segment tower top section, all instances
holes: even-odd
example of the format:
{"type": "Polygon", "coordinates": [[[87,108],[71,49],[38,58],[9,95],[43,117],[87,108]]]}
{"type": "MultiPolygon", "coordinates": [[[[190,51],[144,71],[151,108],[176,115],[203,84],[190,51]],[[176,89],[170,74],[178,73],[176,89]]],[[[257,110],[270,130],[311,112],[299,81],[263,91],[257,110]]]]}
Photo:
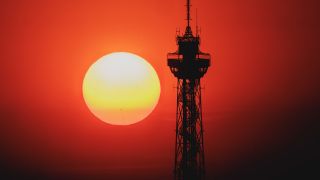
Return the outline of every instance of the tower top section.
{"type": "Polygon", "coordinates": [[[198,79],[203,77],[207,71],[207,70],[210,65],[210,58],[211,60],[210,54],[201,52],[200,49],[200,38],[197,33],[195,37],[192,33],[190,22],[191,18],[190,17],[190,0],[188,0],[186,5],[187,9],[187,25],[186,30],[184,35],[177,35],[176,40],[178,46],[178,50],[172,53],[168,53],[167,58],[168,65],[176,78],[181,79],[198,79]]]}

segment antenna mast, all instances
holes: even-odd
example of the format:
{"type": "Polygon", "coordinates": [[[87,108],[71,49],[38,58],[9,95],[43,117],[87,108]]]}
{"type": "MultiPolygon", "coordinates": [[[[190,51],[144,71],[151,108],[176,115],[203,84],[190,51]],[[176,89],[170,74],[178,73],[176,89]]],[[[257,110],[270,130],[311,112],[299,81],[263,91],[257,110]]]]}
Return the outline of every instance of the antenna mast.
{"type": "Polygon", "coordinates": [[[191,21],[190,14],[190,0],[187,0],[187,6],[186,4],[187,8],[187,26],[190,27],[190,19],[191,21]]]}
{"type": "Polygon", "coordinates": [[[190,15],[190,9],[191,5],[190,4],[190,0],[187,0],[187,5],[186,3],[187,11],[187,20],[186,18],[187,22],[187,25],[185,33],[185,36],[192,36],[192,31],[190,25],[191,18],[190,15]]]}

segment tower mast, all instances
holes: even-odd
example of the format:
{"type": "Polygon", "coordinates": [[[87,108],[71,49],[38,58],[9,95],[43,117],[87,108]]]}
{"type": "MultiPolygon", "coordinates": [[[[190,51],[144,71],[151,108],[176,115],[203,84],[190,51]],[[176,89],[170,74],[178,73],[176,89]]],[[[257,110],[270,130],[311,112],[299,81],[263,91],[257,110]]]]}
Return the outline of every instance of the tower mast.
{"type": "Polygon", "coordinates": [[[176,39],[178,47],[177,51],[173,53],[168,53],[167,58],[167,62],[170,69],[173,74],[177,79],[177,96],[176,127],[175,160],[174,174],[175,180],[203,180],[205,176],[204,153],[203,130],[202,118],[201,87],[200,80],[206,73],[210,65],[210,54],[201,52],[199,48],[200,42],[200,36],[193,36],[190,24],[190,0],[187,0],[187,25],[185,33],[183,36],[177,35],[176,39]]]}

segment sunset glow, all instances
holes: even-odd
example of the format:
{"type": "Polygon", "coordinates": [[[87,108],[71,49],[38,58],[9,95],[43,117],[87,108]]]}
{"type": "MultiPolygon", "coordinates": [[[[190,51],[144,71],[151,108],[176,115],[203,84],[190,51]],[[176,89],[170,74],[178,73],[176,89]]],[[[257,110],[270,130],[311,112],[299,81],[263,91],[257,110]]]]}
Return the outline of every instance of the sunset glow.
{"type": "Polygon", "coordinates": [[[150,64],[142,58],[134,54],[122,52],[114,53],[104,56],[90,66],[86,74],[83,83],[83,96],[88,107],[95,116],[107,123],[115,125],[127,125],[136,123],[142,120],[152,112],[158,101],[160,93],[160,86],[159,79],[156,72],[150,64]]]}
{"type": "MultiPolygon", "coordinates": [[[[186,0],[163,0],[159,1],[141,0],[134,1],[122,0],[81,0],[77,1],[55,0],[1,0],[0,4],[1,68],[0,134],[1,180],[174,180],[176,137],[176,118],[184,115],[177,112],[177,103],[189,99],[177,99],[178,81],[169,69],[167,61],[168,53],[179,52],[176,35],[184,35],[187,23],[186,0]]],[[[200,36],[200,50],[211,54],[211,65],[201,82],[201,114],[195,114],[202,117],[206,180],[277,179],[320,179],[317,165],[319,161],[320,78],[320,45],[319,0],[263,0],[231,1],[191,0],[190,25],[194,36],[200,36]]]]}

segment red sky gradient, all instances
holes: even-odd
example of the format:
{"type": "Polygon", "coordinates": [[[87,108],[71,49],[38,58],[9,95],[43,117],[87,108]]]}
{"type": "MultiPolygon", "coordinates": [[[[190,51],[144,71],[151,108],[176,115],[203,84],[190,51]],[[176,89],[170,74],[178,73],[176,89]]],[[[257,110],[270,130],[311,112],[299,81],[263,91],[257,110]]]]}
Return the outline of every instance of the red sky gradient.
{"type": "MultiPolygon", "coordinates": [[[[185,27],[185,1],[115,0],[68,1],[62,0],[1,0],[0,5],[1,72],[0,131],[0,164],[8,177],[19,179],[26,177],[40,177],[44,179],[163,179],[171,179],[174,156],[174,144],[176,81],[166,65],[166,53],[176,51],[175,34],[177,27],[183,32],[185,27]],[[108,125],[97,119],[91,114],[82,97],[82,81],[88,67],[103,55],[116,51],[128,51],[139,55],[148,60],[155,68],[161,81],[161,95],[159,103],[154,112],[145,120],[132,126],[122,127],[108,125]]],[[[205,130],[205,152],[208,178],[224,179],[267,177],[285,177],[293,172],[312,170],[311,162],[318,158],[315,137],[319,133],[314,124],[319,118],[320,91],[319,80],[319,39],[319,2],[315,0],[260,0],[228,0],[224,1],[202,0],[192,0],[192,16],[195,20],[195,8],[198,8],[198,23],[201,28],[201,51],[212,53],[212,66],[202,81],[203,114],[205,130]]],[[[192,21],[194,31],[196,22],[192,21]]]]}

